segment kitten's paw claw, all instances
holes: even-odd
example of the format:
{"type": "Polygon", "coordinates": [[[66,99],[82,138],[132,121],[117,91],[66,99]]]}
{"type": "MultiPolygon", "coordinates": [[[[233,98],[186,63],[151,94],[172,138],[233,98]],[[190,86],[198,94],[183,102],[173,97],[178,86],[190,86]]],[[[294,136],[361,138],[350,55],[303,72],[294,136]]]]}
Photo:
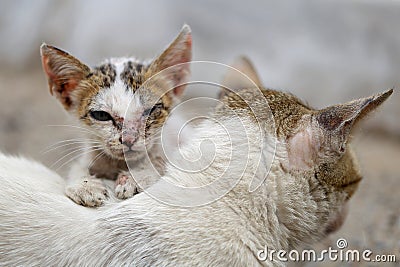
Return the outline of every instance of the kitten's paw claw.
{"type": "Polygon", "coordinates": [[[120,199],[125,199],[129,198],[138,193],[141,191],[135,180],[133,178],[129,173],[130,172],[121,172],[118,176],[117,180],[116,181],[115,192],[116,196],[120,199]]]}
{"type": "Polygon", "coordinates": [[[66,195],[79,205],[90,207],[97,207],[103,205],[105,201],[109,196],[108,190],[106,189],[101,180],[96,179],[92,178],[86,178],[80,183],[70,186],[66,187],[66,195]]]}

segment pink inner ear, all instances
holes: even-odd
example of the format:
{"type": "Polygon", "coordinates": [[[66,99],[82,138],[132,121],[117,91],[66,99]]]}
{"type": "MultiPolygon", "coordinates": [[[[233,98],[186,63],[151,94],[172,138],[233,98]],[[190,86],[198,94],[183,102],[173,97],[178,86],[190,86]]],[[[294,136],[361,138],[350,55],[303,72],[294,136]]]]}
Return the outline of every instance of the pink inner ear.
{"type": "Polygon", "coordinates": [[[68,82],[63,84],[62,87],[63,87],[61,91],[63,96],[65,97],[69,96],[70,92],[74,90],[77,86],[78,84],[77,80],[73,79],[69,79],[68,82]]]}
{"type": "Polygon", "coordinates": [[[300,131],[288,139],[288,155],[289,167],[290,169],[305,170],[312,168],[315,162],[317,144],[312,135],[311,129],[306,128],[300,131]]]}
{"type": "MultiPolygon", "coordinates": [[[[185,48],[184,51],[189,51],[185,53],[184,53],[180,63],[187,63],[191,61],[191,52],[192,42],[192,38],[191,34],[189,34],[186,39],[184,43],[185,44],[185,48]]],[[[183,76],[183,79],[180,79],[181,82],[185,82],[187,79],[187,77],[185,76],[189,75],[190,72],[189,65],[185,66],[184,67],[180,74],[181,75],[183,76]]],[[[183,85],[175,88],[173,91],[176,96],[181,96],[183,93],[186,86],[187,85],[183,85]]]]}
{"type": "MultiPolygon", "coordinates": [[[[188,35],[185,41],[181,44],[182,48],[182,49],[177,48],[172,55],[172,58],[169,64],[171,66],[188,63],[187,65],[182,65],[178,67],[179,69],[175,75],[174,73],[174,79],[176,84],[178,84],[186,81],[188,76],[190,72],[190,68],[189,63],[191,60],[191,56],[192,36],[188,35]]],[[[174,94],[177,96],[181,96],[183,93],[186,86],[187,85],[183,85],[177,87],[173,89],[174,94]]]]}
{"type": "Polygon", "coordinates": [[[55,81],[56,76],[51,70],[48,63],[49,63],[49,59],[48,57],[43,55],[42,58],[42,65],[45,73],[48,77],[49,83],[49,89],[52,96],[53,94],[53,92],[50,85],[53,81],[54,79],[55,81]]]}
{"type": "Polygon", "coordinates": [[[186,40],[186,43],[188,47],[191,47],[192,45],[192,36],[190,35],[189,34],[186,40]]]}
{"type": "Polygon", "coordinates": [[[68,80],[60,82],[59,78],[51,69],[49,65],[49,58],[46,56],[42,56],[42,63],[44,71],[48,77],[50,93],[53,95],[53,88],[52,90],[54,83],[57,87],[57,90],[63,98],[65,98],[69,96],[70,92],[74,90],[77,86],[78,84],[78,80],[73,78],[68,78],[68,80]]]}
{"type": "Polygon", "coordinates": [[[163,67],[161,68],[166,68],[179,64],[186,63],[190,61],[191,61],[191,56],[192,36],[189,34],[186,38],[168,49],[166,50],[168,51],[164,58],[161,56],[163,63],[163,67]]]}
{"type": "Polygon", "coordinates": [[[184,59],[185,61],[183,62],[189,62],[191,60],[191,56],[192,42],[192,36],[190,35],[188,35],[186,40],[185,42],[186,46],[186,50],[187,50],[191,51],[189,53],[185,53],[185,57],[184,59]]]}

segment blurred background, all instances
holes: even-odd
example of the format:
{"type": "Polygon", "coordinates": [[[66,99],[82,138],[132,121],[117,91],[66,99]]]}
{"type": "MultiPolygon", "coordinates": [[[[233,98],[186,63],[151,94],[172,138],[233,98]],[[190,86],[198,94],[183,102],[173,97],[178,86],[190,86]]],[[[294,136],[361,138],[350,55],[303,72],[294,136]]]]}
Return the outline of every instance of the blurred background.
{"type": "MultiPolygon", "coordinates": [[[[76,137],[78,133],[68,128],[51,126],[69,124],[68,118],[59,104],[50,96],[40,62],[39,47],[43,41],[70,52],[87,64],[93,65],[108,57],[125,56],[135,56],[142,59],[150,58],[161,52],[176,35],[184,23],[188,23],[193,30],[194,60],[209,60],[229,64],[236,56],[244,54],[252,59],[262,78],[265,86],[291,92],[317,108],[366,96],[394,87],[395,92],[385,105],[364,124],[354,143],[364,175],[364,180],[351,203],[348,219],[341,230],[315,247],[321,248],[334,247],[338,237],[346,238],[351,249],[370,248],[374,253],[397,254],[397,262],[382,266],[399,266],[400,258],[400,122],[400,1],[379,0],[359,1],[217,1],[213,0],[197,1],[174,0],[166,1],[100,1],[2,0],[0,4],[0,150],[8,153],[25,155],[41,161],[49,166],[62,156],[59,151],[42,153],[50,145],[58,141],[76,137]]],[[[330,263],[323,266],[359,266],[359,263],[330,263]]],[[[318,264],[303,263],[299,266],[318,266],[318,264]]],[[[195,93],[188,91],[185,98],[190,98],[195,93]]]]}

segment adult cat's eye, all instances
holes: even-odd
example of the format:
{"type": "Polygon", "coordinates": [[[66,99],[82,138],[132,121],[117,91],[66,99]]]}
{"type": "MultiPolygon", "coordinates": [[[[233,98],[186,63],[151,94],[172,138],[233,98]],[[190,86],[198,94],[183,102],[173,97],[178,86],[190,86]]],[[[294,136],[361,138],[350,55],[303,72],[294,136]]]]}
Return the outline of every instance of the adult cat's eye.
{"type": "Polygon", "coordinates": [[[90,116],[96,120],[101,121],[106,121],[113,120],[112,116],[108,113],[104,111],[91,111],[90,114],[90,116]]]}

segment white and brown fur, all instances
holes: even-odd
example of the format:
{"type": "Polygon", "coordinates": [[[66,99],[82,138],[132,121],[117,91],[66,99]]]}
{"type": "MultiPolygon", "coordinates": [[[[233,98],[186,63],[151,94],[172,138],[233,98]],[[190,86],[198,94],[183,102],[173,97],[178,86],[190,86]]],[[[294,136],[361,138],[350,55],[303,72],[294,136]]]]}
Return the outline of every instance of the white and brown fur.
{"type": "MultiPolygon", "coordinates": [[[[264,97],[256,98],[258,90],[254,85],[240,84],[238,90],[256,105],[254,114],[234,92],[224,93],[223,102],[211,116],[196,127],[196,134],[181,149],[186,156],[197,158],[199,145],[205,140],[212,140],[217,148],[213,163],[203,172],[189,173],[168,165],[164,178],[182,184],[194,187],[208,183],[221,175],[222,170],[226,170],[227,177],[235,180],[241,178],[232,190],[214,202],[196,207],[188,208],[166,205],[155,200],[146,193],[141,193],[128,200],[95,209],[91,209],[75,205],[63,195],[64,180],[38,163],[0,155],[0,265],[11,266],[19,265],[103,266],[284,266],[282,262],[258,261],[257,251],[264,248],[289,250],[320,240],[340,222],[342,209],[355,191],[362,178],[349,144],[349,136],[356,123],[386,100],[393,90],[320,110],[310,108],[292,95],[267,89],[261,89],[264,97]],[[265,174],[254,172],[255,166],[271,156],[271,139],[259,138],[266,134],[274,134],[267,125],[275,124],[277,140],[277,151],[269,174],[257,190],[249,192],[249,183],[253,178],[265,174]],[[255,112],[268,123],[261,130],[254,117],[255,112]],[[228,135],[217,126],[218,122],[233,130],[228,135]],[[248,159],[248,169],[234,168],[242,163],[244,158],[248,159]],[[274,116],[272,122],[267,114],[271,111],[274,116]],[[241,147],[248,147],[246,155],[241,147]],[[240,116],[240,120],[234,119],[235,114],[240,116]],[[236,157],[230,157],[230,153],[236,153],[236,157]]],[[[169,194],[160,181],[148,189],[159,196],[169,194]]],[[[196,200],[196,196],[168,195],[173,200],[196,200]]],[[[237,66],[248,65],[248,61],[241,59],[237,66]]]]}
{"type": "Polygon", "coordinates": [[[88,148],[78,162],[72,166],[68,179],[69,183],[66,189],[66,194],[77,203],[86,206],[101,206],[109,195],[108,191],[103,182],[95,177],[117,180],[115,186],[115,193],[118,198],[123,199],[130,197],[156,181],[156,177],[147,175],[148,170],[154,167],[144,162],[144,157],[150,156],[158,172],[162,175],[164,170],[164,165],[160,145],[160,135],[161,129],[172,109],[177,103],[184,89],[184,83],[190,73],[189,64],[181,64],[191,62],[191,35],[190,28],[185,25],[179,35],[161,55],[155,59],[147,62],[139,61],[133,58],[113,58],[96,67],[91,68],[69,54],[55,47],[43,44],[41,50],[43,69],[47,76],[51,93],[59,100],[67,111],[79,120],[80,124],[90,132],[87,144],[88,148]],[[169,68],[168,75],[159,75],[156,82],[145,83],[151,78],[158,73],[169,68]],[[129,174],[127,163],[135,177],[135,179],[129,174]]]}

